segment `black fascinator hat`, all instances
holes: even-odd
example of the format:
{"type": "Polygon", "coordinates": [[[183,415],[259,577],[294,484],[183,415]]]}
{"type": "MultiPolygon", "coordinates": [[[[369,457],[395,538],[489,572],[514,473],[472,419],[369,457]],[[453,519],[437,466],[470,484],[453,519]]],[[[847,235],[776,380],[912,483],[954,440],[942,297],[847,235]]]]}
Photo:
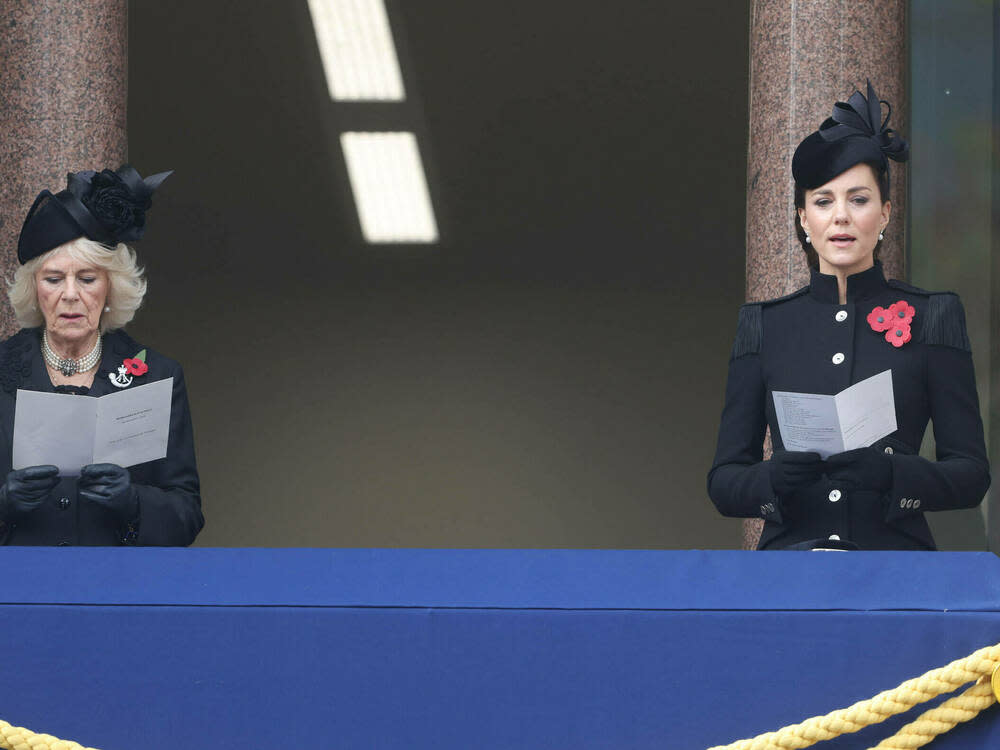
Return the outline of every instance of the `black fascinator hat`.
{"type": "Polygon", "coordinates": [[[151,195],[173,171],[167,171],[143,179],[132,166],[125,164],[115,171],[107,169],[100,172],[84,171],[67,174],[67,188],[53,195],[49,190],[43,190],[38,194],[23,224],[18,243],[18,259],[22,264],[82,235],[111,248],[121,242],[133,242],[142,238],[145,228],[145,213],[151,206],[151,195]]]}
{"type": "Polygon", "coordinates": [[[815,189],[858,163],[868,163],[878,166],[888,174],[888,159],[904,163],[909,157],[908,143],[888,126],[892,106],[888,102],[879,100],[870,81],[867,81],[867,98],[859,91],[855,91],[846,102],[835,102],[831,116],[820,125],[819,130],[806,137],[798,146],[792,159],[792,172],[796,185],[805,189],[815,189]],[[889,110],[883,121],[881,114],[881,106],[883,102],[889,110]]]}

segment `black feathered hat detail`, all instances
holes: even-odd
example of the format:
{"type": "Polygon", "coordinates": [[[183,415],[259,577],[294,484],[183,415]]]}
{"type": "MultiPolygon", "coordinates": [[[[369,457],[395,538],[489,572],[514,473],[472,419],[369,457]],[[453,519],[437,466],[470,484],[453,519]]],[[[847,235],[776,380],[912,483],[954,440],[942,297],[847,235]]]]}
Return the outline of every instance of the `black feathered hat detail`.
{"type": "Polygon", "coordinates": [[[888,170],[888,159],[904,163],[909,157],[908,143],[888,126],[892,108],[888,102],[879,100],[870,81],[867,81],[867,98],[859,91],[855,91],[846,102],[835,102],[831,117],[824,121],[818,130],[807,137],[797,147],[792,160],[792,172],[796,184],[805,189],[814,189],[828,182],[839,174],[860,163],[871,163],[888,170]],[[881,117],[881,104],[889,108],[885,118],[881,117]]]}
{"type": "Polygon", "coordinates": [[[162,172],[144,179],[132,166],[125,164],[115,171],[106,169],[101,172],[83,171],[67,174],[67,188],[53,195],[49,190],[43,190],[38,194],[23,224],[18,243],[18,259],[22,264],[59,246],[82,236],[111,247],[121,242],[133,242],[142,238],[145,230],[145,213],[150,208],[153,193],[173,171],[162,172]]]}

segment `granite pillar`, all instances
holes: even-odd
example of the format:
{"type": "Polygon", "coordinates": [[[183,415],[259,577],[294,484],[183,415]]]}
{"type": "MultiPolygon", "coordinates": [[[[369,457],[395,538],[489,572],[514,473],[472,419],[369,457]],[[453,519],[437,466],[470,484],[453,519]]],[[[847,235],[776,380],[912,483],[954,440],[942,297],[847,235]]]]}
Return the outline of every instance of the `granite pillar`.
{"type": "MultiPolygon", "coordinates": [[[[117,166],[126,158],[127,30],[127,0],[1,0],[0,5],[0,173],[0,274],[9,279],[17,265],[16,245],[23,219],[39,189],[57,191],[66,187],[66,172],[117,166]]],[[[7,337],[18,328],[5,294],[0,309],[0,337],[7,337]]]]}
{"type": "MultiPolygon", "coordinates": [[[[808,282],[808,270],[794,230],[791,161],[795,146],[830,114],[834,101],[845,101],[855,89],[864,89],[866,79],[870,79],[880,97],[892,103],[892,128],[907,134],[907,35],[906,0],[752,0],[750,26],[750,107],[747,206],[747,255],[746,296],[750,302],[788,294],[808,282]]],[[[888,277],[905,278],[905,229],[906,167],[891,163],[892,215],[880,256],[888,277]]],[[[744,548],[755,548],[763,522],[751,519],[744,524],[744,548]]]]}

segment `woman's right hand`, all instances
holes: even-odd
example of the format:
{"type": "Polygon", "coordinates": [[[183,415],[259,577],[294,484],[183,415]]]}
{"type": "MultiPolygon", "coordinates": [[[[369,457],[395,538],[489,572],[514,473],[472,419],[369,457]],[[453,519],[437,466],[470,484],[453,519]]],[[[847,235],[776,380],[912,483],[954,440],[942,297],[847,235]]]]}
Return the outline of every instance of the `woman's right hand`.
{"type": "Polygon", "coordinates": [[[769,462],[769,468],[772,487],[779,497],[786,496],[803,487],[811,484],[819,480],[823,473],[825,465],[819,454],[814,452],[784,451],[784,450],[775,451],[769,462]]]}
{"type": "Polygon", "coordinates": [[[38,508],[46,496],[59,482],[58,467],[53,465],[39,465],[11,471],[7,476],[6,482],[0,488],[0,515],[4,520],[31,512],[38,508]]]}

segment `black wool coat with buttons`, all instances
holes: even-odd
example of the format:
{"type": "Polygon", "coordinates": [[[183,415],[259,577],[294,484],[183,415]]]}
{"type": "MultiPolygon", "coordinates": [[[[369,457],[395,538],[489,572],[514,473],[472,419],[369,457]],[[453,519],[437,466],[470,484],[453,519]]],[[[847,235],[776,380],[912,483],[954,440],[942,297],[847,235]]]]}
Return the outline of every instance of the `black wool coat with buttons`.
{"type": "Polygon", "coordinates": [[[923,513],[977,506],[991,481],[963,307],[956,294],[928,292],[884,277],[879,263],[871,269],[847,278],[847,304],[839,304],[837,278],[813,271],[810,285],[784,298],[742,306],[730,364],[716,455],[708,477],[709,496],[723,516],[764,518],[765,523],[758,549],[776,549],[832,537],[857,544],[862,549],[924,550],[936,548],[923,513]],[[772,391],[790,391],[833,395],[862,380],[891,368],[898,430],[873,445],[891,459],[893,484],[888,492],[842,488],[826,477],[787,496],[778,496],[771,486],[768,463],[762,460],[765,429],[769,426],[774,450],[784,449],[776,420],[772,391]],[[884,308],[903,299],[916,310],[911,326],[912,340],[897,349],[869,325],[866,317],[877,305],[884,308]],[[937,461],[917,455],[929,420],[933,423],[937,461]]]}
{"type": "MultiPolygon", "coordinates": [[[[148,348],[146,362],[149,369],[144,375],[133,378],[129,388],[173,377],[172,399],[167,457],[128,468],[138,496],[139,516],[135,537],[129,535],[127,526],[102,507],[81,501],[77,489],[77,478],[63,476],[38,509],[7,522],[0,531],[0,542],[10,545],[75,545],[112,546],[126,543],[142,545],[180,546],[190,544],[204,524],[201,508],[199,479],[195,459],[191,419],[183,373],[178,363],[148,348]]],[[[13,429],[17,389],[54,392],[41,352],[40,329],[25,329],[0,344],[0,481],[4,481],[12,466],[13,429]]],[[[132,358],[144,348],[121,330],[104,335],[104,351],[88,396],[98,397],[121,390],[110,379],[125,358],[132,358]]]]}

